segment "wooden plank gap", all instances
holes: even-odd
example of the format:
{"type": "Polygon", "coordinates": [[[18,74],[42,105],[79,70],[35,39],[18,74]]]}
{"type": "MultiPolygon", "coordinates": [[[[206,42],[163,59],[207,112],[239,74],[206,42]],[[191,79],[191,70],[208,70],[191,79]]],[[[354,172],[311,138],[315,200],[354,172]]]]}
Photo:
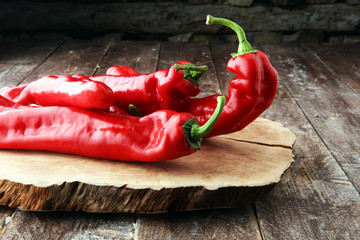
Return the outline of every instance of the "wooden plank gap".
{"type": "Polygon", "coordinates": [[[10,221],[11,221],[14,214],[16,210],[16,208],[11,208],[11,209],[7,217],[5,218],[4,223],[1,227],[0,225],[0,238],[2,234],[2,233],[10,221]]]}
{"type": "MultiPolygon", "coordinates": [[[[332,74],[339,80],[345,83],[346,86],[357,95],[360,97],[360,93],[355,89],[346,81],[334,70],[317,54],[308,47],[309,46],[305,44],[301,44],[302,47],[305,48],[308,53],[313,55],[325,68],[327,70],[332,74]]],[[[357,66],[353,65],[356,69],[360,71],[357,66]]]]}
{"type": "Polygon", "coordinates": [[[104,51],[104,53],[102,57],[100,58],[93,71],[91,74],[91,76],[94,76],[100,67],[102,62],[109,52],[110,49],[114,42],[114,40],[110,40],[104,51]]]}
{"type": "Polygon", "coordinates": [[[139,225],[140,225],[138,221],[139,217],[138,219],[138,214],[136,214],[134,218],[133,229],[133,238],[130,240],[136,240],[140,239],[138,238],[140,229],[139,225]]]}
{"type": "MultiPolygon", "coordinates": [[[[215,68],[215,74],[217,78],[217,84],[220,90],[221,94],[225,96],[227,94],[223,88],[223,87],[220,80],[220,74],[219,76],[216,66],[215,68]]],[[[213,51],[213,47],[212,45],[208,43],[208,46],[210,50],[210,56],[212,60],[213,63],[215,63],[215,61],[213,51]]]]}
{"type": "Polygon", "coordinates": [[[265,240],[265,238],[263,230],[263,226],[261,220],[258,215],[256,207],[256,204],[254,203],[251,204],[256,220],[258,225],[260,236],[262,240],[265,240]]]}
{"type": "MultiPolygon", "coordinates": [[[[215,66],[215,74],[217,78],[218,86],[220,90],[221,94],[225,96],[227,94],[223,88],[223,87],[220,80],[221,78],[219,73],[218,72],[217,68],[215,66]]],[[[214,59],[213,48],[214,46],[208,43],[208,46],[210,50],[211,55],[210,56],[212,60],[213,63],[216,63],[216,59],[214,59]]]]}
{"type": "Polygon", "coordinates": [[[48,55],[46,55],[42,61],[38,65],[38,66],[33,69],[20,81],[16,83],[16,85],[20,85],[21,84],[33,73],[50,57],[51,56],[67,41],[65,40],[64,40],[60,42],[60,44],[51,51],[50,51],[48,55]]]}
{"type": "Polygon", "coordinates": [[[160,70],[159,68],[163,67],[161,66],[160,65],[160,57],[163,50],[163,42],[160,42],[159,45],[158,56],[156,64],[156,69],[159,70],[160,70]]]}

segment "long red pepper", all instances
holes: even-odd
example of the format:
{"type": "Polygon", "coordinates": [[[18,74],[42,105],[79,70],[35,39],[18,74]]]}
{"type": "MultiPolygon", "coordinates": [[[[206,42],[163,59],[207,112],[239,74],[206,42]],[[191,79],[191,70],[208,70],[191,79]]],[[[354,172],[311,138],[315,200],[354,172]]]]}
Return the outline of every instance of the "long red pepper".
{"type": "Polygon", "coordinates": [[[37,107],[20,105],[0,96],[0,149],[9,149],[43,150],[81,155],[91,157],[128,161],[144,161],[149,162],[169,160],[190,154],[199,149],[201,140],[211,129],[220,115],[225,102],[225,97],[218,97],[218,105],[213,115],[205,125],[199,126],[194,119],[193,115],[189,113],[180,113],[168,110],[161,110],[140,118],[127,115],[121,116],[100,111],[88,110],[82,108],[53,106],[47,107],[37,107]]]}
{"type": "Polygon", "coordinates": [[[111,88],[115,95],[115,105],[123,109],[127,109],[130,103],[131,104],[135,105],[143,115],[148,114],[160,109],[170,109],[176,111],[182,111],[185,103],[190,97],[195,96],[201,91],[200,78],[203,73],[207,71],[207,66],[197,66],[185,61],[180,61],[168,69],[162,70],[149,74],[138,74],[133,70],[128,70],[130,68],[118,67],[109,68],[108,73],[119,74],[117,75],[106,75],[89,77],[90,79],[103,82],[111,88]]]}
{"type": "Polygon", "coordinates": [[[101,82],[91,80],[87,77],[82,75],[57,75],[55,76],[47,76],[28,84],[21,85],[13,88],[7,87],[0,89],[0,95],[8,99],[23,105],[36,104],[44,106],[73,106],[88,109],[107,109],[114,103],[114,95],[112,90],[105,84],[101,82]]]}
{"type": "MultiPolygon", "coordinates": [[[[236,74],[236,78],[232,79],[228,88],[228,95],[224,109],[222,114],[212,130],[206,137],[210,137],[233,132],[241,130],[254,120],[270,106],[276,94],[278,83],[278,78],[277,71],[274,69],[265,53],[258,50],[254,50],[246,39],[245,33],[241,27],[230,20],[208,16],[206,25],[219,24],[229,27],[235,31],[239,40],[239,45],[238,52],[232,54],[232,58],[228,62],[227,67],[229,71],[236,74]]],[[[207,121],[210,117],[212,112],[216,106],[216,98],[220,95],[213,95],[203,98],[193,98],[187,102],[187,108],[184,110],[195,115],[196,120],[201,124],[207,121]]]]}

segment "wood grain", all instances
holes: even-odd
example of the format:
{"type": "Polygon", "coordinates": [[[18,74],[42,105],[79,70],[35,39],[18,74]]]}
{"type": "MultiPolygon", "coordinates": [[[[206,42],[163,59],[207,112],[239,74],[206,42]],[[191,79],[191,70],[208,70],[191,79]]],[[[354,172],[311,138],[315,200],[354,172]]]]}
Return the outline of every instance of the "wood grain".
{"type": "Polygon", "coordinates": [[[312,52],[317,55],[320,59],[320,61],[324,62],[328,67],[328,71],[338,74],[347,84],[359,94],[360,94],[360,65],[359,60],[360,44],[306,44],[308,50],[312,52]]]}
{"type": "MultiPolygon", "coordinates": [[[[249,143],[235,137],[230,139],[222,138],[205,139],[201,150],[191,155],[170,161],[154,163],[119,162],[94,159],[77,156],[31,151],[0,151],[0,161],[2,167],[0,171],[0,204],[28,210],[70,210],[94,212],[160,212],[177,211],[223,207],[234,207],[253,202],[271,190],[275,183],[279,181],[282,174],[290,165],[292,161],[291,147],[296,137],[289,131],[285,131],[289,137],[284,147],[249,143]]],[[[261,133],[270,136],[277,129],[284,132],[284,127],[273,122],[263,120],[262,124],[257,124],[248,127],[248,135],[255,135],[261,133]],[[270,131],[264,132],[264,128],[270,131]]]]}
{"type": "Polygon", "coordinates": [[[260,240],[261,236],[255,216],[251,205],[233,209],[221,209],[201,211],[188,212],[151,215],[140,215],[137,222],[138,226],[135,232],[135,237],[140,240],[145,239],[152,239],[156,238],[161,239],[182,239],[186,240],[207,239],[249,239],[260,240]]]}
{"type": "Polygon", "coordinates": [[[221,91],[223,95],[228,96],[228,87],[231,80],[237,76],[233,73],[229,72],[227,69],[227,63],[231,57],[231,53],[235,51],[237,48],[237,44],[229,44],[212,43],[210,46],[214,64],[216,71],[217,77],[219,80],[221,91]]]}
{"type": "Polygon", "coordinates": [[[0,206],[0,236],[7,223],[11,217],[15,210],[9,207],[4,206],[0,206]]]}
{"type": "Polygon", "coordinates": [[[36,80],[40,78],[48,75],[69,74],[81,74],[89,76],[93,74],[97,68],[101,60],[106,52],[107,52],[110,45],[110,40],[95,39],[90,41],[80,40],[68,40],[55,52],[44,62],[30,75],[22,83],[28,83],[36,80]]]}
{"type": "Polygon", "coordinates": [[[19,84],[30,74],[50,55],[58,48],[63,41],[37,41],[35,42],[31,41],[27,41],[20,44],[16,43],[10,43],[0,44],[0,88],[7,86],[15,86],[19,84]]]}
{"type": "MultiPolygon", "coordinates": [[[[288,91],[284,83],[293,81],[284,73],[296,67],[278,67],[278,61],[285,61],[291,57],[295,63],[290,47],[277,45],[273,48],[260,46],[259,49],[264,50],[269,56],[270,60],[276,67],[279,73],[280,82],[277,94],[271,107],[263,113],[262,117],[271,119],[281,123],[293,131],[297,138],[293,148],[295,161],[290,169],[284,174],[283,179],[267,196],[255,203],[258,222],[265,239],[298,239],[304,236],[309,239],[349,239],[356,238],[358,227],[359,211],[355,208],[359,207],[359,195],[338,163],[320,137],[316,130],[297,103],[295,98],[288,91]],[[333,229],[342,229],[342,231],[337,231],[338,235],[333,233],[333,229]],[[339,236],[346,231],[348,236],[339,236]],[[339,226],[340,222],[344,226],[339,226]]],[[[233,49],[233,45],[223,45],[215,63],[217,69],[226,66],[227,59],[226,54],[233,49]]],[[[220,79],[225,79],[222,84],[226,86],[231,79],[225,71],[217,70],[220,79]]],[[[299,73],[308,74],[307,70],[299,73]]],[[[319,110],[319,105],[314,108],[319,110]]],[[[304,52],[304,56],[310,53],[304,52]]],[[[313,72],[308,70],[310,74],[313,72]]]]}
{"type": "Polygon", "coordinates": [[[134,234],[133,230],[133,226],[135,219],[135,215],[131,214],[102,214],[104,213],[93,214],[81,212],[30,212],[16,211],[0,236],[1,239],[56,239],[60,240],[75,239],[133,239],[134,234]]]}
{"type": "MultiPolygon", "coordinates": [[[[292,167],[285,173],[283,181],[274,188],[272,192],[263,199],[256,203],[256,208],[262,230],[266,239],[295,239],[304,236],[310,239],[355,239],[358,235],[360,211],[359,193],[341,167],[332,153],[319,135],[319,125],[313,124],[312,117],[308,118],[310,102],[302,106],[304,100],[299,92],[293,95],[291,89],[289,94],[287,87],[293,83],[294,79],[288,75],[288,71],[302,75],[301,84],[305,86],[310,82],[311,74],[315,74],[313,69],[303,69],[305,64],[299,59],[303,59],[310,54],[305,51],[300,52],[295,50],[297,54],[290,52],[287,46],[277,46],[273,48],[263,46],[269,54],[273,64],[277,67],[281,81],[278,92],[273,104],[263,115],[289,126],[298,138],[294,146],[295,161],[292,167]],[[293,66],[282,66],[278,64],[286,61],[294,61],[293,66]]],[[[316,105],[317,101],[322,100],[326,97],[320,95],[318,100],[314,100],[305,89],[303,94],[308,97],[307,102],[311,99],[312,109],[322,112],[322,105],[316,105]]],[[[331,89],[328,85],[334,84],[329,78],[329,84],[324,84],[318,88],[331,89]]],[[[328,129],[327,135],[331,135],[335,131],[328,129]]],[[[322,64],[314,60],[311,64],[318,65],[322,64]]],[[[320,89],[317,93],[324,91],[320,89]]]]}
{"type": "MultiPolygon", "coordinates": [[[[333,72],[327,71],[327,67],[314,56],[310,53],[306,53],[307,50],[301,46],[293,47],[291,53],[285,48],[273,46],[264,46],[265,50],[276,56],[273,62],[275,67],[282,76],[281,80],[302,109],[309,120],[315,128],[319,135],[341,166],[354,167],[359,166],[360,162],[360,143],[358,140],[360,137],[360,99],[358,94],[348,87],[342,79],[333,72]]],[[[351,172],[347,172],[350,179],[357,188],[360,189],[360,178],[358,174],[351,174],[351,172]]]]}
{"type": "Polygon", "coordinates": [[[141,74],[147,74],[156,71],[158,62],[160,47],[160,42],[140,41],[136,42],[124,41],[112,41],[110,47],[108,51],[101,62],[98,69],[95,73],[95,75],[101,75],[105,74],[107,69],[112,66],[118,66],[122,65],[131,67],[136,71],[141,74]]]}

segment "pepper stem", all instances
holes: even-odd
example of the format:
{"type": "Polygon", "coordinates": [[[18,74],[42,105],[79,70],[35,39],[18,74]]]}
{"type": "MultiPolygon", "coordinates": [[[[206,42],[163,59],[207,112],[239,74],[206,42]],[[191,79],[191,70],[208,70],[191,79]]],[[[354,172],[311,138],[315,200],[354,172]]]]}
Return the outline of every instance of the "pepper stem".
{"type": "Polygon", "coordinates": [[[143,116],[136,106],[132,104],[128,104],[130,105],[128,106],[130,110],[134,112],[137,117],[142,117],[143,116]]]}
{"type": "Polygon", "coordinates": [[[200,149],[201,139],[209,133],[219,118],[225,105],[226,99],[224,96],[221,96],[217,97],[217,106],[212,116],[211,117],[204,125],[200,126],[199,125],[195,119],[196,118],[193,118],[187,121],[182,127],[184,131],[187,141],[192,148],[196,149],[200,149]]]}
{"type": "Polygon", "coordinates": [[[246,36],[244,31],[239,25],[234,22],[227,19],[214,17],[210,15],[208,15],[206,21],[206,25],[219,24],[230,28],[236,32],[239,41],[238,52],[236,53],[231,53],[232,57],[235,57],[239,55],[243,55],[247,53],[253,53],[259,51],[252,48],[251,44],[247,41],[246,36]]]}
{"type": "Polygon", "coordinates": [[[198,66],[188,63],[183,63],[183,65],[177,64],[174,65],[175,71],[178,71],[183,70],[184,72],[184,78],[185,78],[189,80],[197,86],[200,86],[201,82],[201,76],[208,70],[208,66],[206,65],[198,66]]]}

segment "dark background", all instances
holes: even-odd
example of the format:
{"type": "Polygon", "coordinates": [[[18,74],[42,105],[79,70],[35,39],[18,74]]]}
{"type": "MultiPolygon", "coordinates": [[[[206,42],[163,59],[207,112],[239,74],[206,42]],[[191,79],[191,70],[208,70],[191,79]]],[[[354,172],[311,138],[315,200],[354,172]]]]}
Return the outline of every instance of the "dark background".
{"type": "Polygon", "coordinates": [[[206,14],[230,19],[240,24],[246,32],[250,42],[360,42],[360,0],[221,0],[151,1],[116,1],[112,0],[96,1],[77,0],[79,1],[0,1],[0,40],[13,41],[24,39],[53,38],[64,38],[87,39],[97,37],[109,37],[128,40],[156,40],[177,42],[198,41],[224,41],[229,42],[236,41],[234,34],[226,28],[219,26],[205,26],[206,14]]]}

